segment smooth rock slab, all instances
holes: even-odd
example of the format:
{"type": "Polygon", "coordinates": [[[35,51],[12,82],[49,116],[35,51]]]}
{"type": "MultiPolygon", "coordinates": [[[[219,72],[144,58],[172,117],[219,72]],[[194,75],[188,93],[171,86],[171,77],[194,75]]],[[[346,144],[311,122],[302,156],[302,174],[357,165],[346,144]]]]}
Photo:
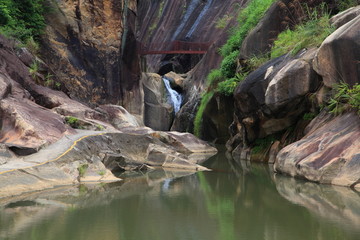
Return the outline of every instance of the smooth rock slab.
{"type": "Polygon", "coordinates": [[[359,116],[355,113],[351,112],[334,118],[330,118],[323,113],[312,121],[314,122],[307,130],[308,134],[300,140],[282,149],[277,156],[274,166],[275,171],[291,175],[291,176],[305,178],[311,181],[346,186],[359,187],[360,179],[360,121],[359,116]],[[321,123],[317,122],[319,118],[322,118],[321,123]]]}

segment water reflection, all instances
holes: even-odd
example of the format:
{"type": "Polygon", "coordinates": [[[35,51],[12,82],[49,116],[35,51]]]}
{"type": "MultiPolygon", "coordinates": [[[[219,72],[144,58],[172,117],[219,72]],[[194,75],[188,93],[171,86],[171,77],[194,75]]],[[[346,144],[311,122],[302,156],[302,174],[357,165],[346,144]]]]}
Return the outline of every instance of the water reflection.
{"type": "Polygon", "coordinates": [[[150,239],[219,239],[223,240],[242,239],[250,240],[255,239],[277,240],[286,239],[360,239],[360,200],[358,194],[346,188],[337,188],[301,182],[290,178],[275,176],[269,170],[267,165],[251,165],[245,162],[238,163],[227,159],[222,155],[218,155],[207,163],[214,171],[194,174],[183,172],[154,171],[146,174],[128,174],[121,177],[127,179],[120,183],[101,185],[85,185],[78,188],[64,188],[51,191],[38,193],[14,199],[4,199],[0,201],[0,239],[67,239],[85,240],[100,239],[104,240],[111,239],[150,239]]]}

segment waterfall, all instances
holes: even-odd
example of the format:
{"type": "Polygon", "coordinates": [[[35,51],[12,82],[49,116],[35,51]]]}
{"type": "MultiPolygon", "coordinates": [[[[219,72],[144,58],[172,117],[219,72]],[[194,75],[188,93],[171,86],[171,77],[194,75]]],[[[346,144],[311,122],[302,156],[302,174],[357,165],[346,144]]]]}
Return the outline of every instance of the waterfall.
{"type": "Polygon", "coordinates": [[[169,79],[168,79],[164,77],[162,78],[163,80],[168,93],[168,100],[172,105],[174,108],[175,113],[177,113],[180,109],[182,101],[183,100],[181,94],[179,93],[175,90],[171,88],[169,79]]]}

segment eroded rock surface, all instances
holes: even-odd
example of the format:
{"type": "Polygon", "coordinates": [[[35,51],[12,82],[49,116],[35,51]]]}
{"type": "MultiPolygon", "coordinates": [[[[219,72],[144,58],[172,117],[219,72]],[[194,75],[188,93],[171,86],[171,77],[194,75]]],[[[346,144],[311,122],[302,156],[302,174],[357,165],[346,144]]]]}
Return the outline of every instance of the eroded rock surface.
{"type": "Polygon", "coordinates": [[[305,178],[312,181],[323,183],[329,183],[337,185],[353,186],[354,187],[359,184],[360,176],[360,121],[359,116],[355,113],[352,112],[336,117],[331,117],[325,114],[320,114],[306,129],[307,135],[299,141],[289,145],[281,150],[276,158],[274,169],[278,172],[288,174],[292,176],[305,178]]]}

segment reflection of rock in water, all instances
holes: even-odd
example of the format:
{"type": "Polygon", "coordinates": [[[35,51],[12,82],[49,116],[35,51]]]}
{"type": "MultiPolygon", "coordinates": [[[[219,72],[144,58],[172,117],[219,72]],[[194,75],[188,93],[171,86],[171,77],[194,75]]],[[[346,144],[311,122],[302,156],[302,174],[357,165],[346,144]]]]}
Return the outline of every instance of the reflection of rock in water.
{"type": "Polygon", "coordinates": [[[274,179],[278,192],[285,198],[291,202],[305,207],[313,213],[323,218],[333,222],[340,223],[347,227],[358,229],[360,225],[360,195],[348,188],[328,185],[320,185],[309,182],[305,182],[295,179],[283,176],[276,175],[274,179]]]}

